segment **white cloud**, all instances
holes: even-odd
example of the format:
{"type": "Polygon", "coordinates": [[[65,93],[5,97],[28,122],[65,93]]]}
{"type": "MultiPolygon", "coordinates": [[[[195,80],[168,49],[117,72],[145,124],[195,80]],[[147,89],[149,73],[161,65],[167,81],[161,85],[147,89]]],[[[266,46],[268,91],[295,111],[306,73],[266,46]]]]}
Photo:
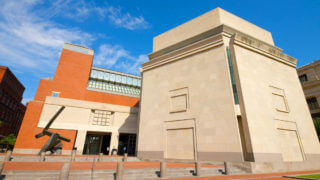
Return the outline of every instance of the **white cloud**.
{"type": "Polygon", "coordinates": [[[31,100],[33,99],[31,98],[23,98],[21,103],[25,105],[27,105],[25,104],[31,100]]]}
{"type": "Polygon", "coordinates": [[[132,55],[126,50],[120,46],[116,45],[104,44],[99,47],[97,54],[94,59],[94,65],[105,67],[105,68],[117,70],[122,72],[134,74],[138,75],[139,73],[139,68],[141,64],[147,61],[148,61],[148,59],[147,55],[142,54],[137,57],[136,57],[132,55]]]}
{"type": "Polygon", "coordinates": [[[17,68],[37,68],[41,71],[45,71],[49,68],[54,68],[58,60],[58,56],[64,42],[68,42],[82,44],[90,44],[94,37],[90,34],[73,28],[69,28],[53,22],[44,18],[38,14],[34,13],[34,7],[38,5],[40,1],[34,0],[16,1],[12,0],[2,2],[0,9],[0,60],[1,64],[17,68]]]}
{"type": "Polygon", "coordinates": [[[82,22],[82,21],[86,20],[90,17],[95,17],[93,18],[100,17],[97,19],[103,20],[107,19],[113,24],[118,27],[119,27],[131,30],[146,29],[150,27],[150,24],[145,20],[143,16],[135,16],[127,12],[123,12],[120,8],[116,8],[112,6],[106,4],[98,6],[93,1],[77,0],[56,0],[51,2],[51,9],[45,11],[41,11],[41,14],[48,17],[61,16],[69,18],[73,20],[82,22]]]}
{"type": "Polygon", "coordinates": [[[122,27],[131,30],[141,29],[145,29],[150,27],[149,23],[141,16],[137,17],[133,16],[129,13],[123,13],[120,8],[109,7],[107,11],[108,16],[112,23],[119,27],[122,27]]]}

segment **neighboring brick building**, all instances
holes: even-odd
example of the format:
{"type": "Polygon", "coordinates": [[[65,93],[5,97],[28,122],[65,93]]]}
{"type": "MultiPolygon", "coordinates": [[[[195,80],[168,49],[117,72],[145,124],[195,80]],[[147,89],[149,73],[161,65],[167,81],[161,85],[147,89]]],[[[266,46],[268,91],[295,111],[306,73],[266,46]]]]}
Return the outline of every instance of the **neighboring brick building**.
{"type": "Polygon", "coordinates": [[[23,91],[24,93],[25,87],[21,83],[10,70],[8,67],[0,66],[0,119],[1,123],[0,130],[0,138],[4,137],[12,133],[17,137],[25,111],[26,107],[21,103],[22,99],[23,91]]]}
{"type": "Polygon", "coordinates": [[[34,154],[38,153],[49,137],[47,135],[36,140],[35,135],[42,131],[52,116],[62,106],[66,107],[52,125],[50,130],[58,133],[62,136],[71,139],[71,142],[63,142],[62,153],[69,154],[71,149],[77,146],[78,154],[97,154],[102,151],[105,154],[111,154],[112,149],[115,153],[119,147],[120,151],[125,145],[129,154],[135,154],[135,145],[137,130],[137,123],[138,105],[140,93],[140,86],[141,82],[140,77],[99,68],[92,67],[92,64],[94,51],[88,48],[76,45],[69,44],[65,44],[63,48],[55,74],[53,78],[41,79],[36,93],[34,99],[28,103],[26,113],[14,149],[14,153],[30,153],[34,154]]]}

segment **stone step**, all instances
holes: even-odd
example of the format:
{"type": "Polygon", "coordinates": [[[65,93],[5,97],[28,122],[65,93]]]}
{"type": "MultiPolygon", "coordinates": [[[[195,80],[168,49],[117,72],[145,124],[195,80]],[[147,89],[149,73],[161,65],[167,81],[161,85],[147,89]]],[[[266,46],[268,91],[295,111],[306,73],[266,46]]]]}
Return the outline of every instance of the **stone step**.
{"type": "MultiPolygon", "coordinates": [[[[23,171],[4,171],[5,179],[28,179],[26,180],[33,179],[39,179],[43,180],[56,179],[59,177],[60,171],[56,170],[46,171],[23,171]]],[[[72,179],[88,179],[92,178],[97,179],[110,179],[114,178],[115,174],[115,170],[74,170],[70,171],[69,178],[72,179]]],[[[124,179],[143,179],[158,178],[160,173],[159,169],[151,168],[149,169],[129,169],[125,170],[124,175],[124,179]]],[[[166,177],[194,177],[194,168],[168,168],[166,173],[166,177]]],[[[201,170],[201,174],[207,176],[211,176],[222,175],[215,166],[211,168],[204,168],[201,170]]]]}
{"type": "MultiPolygon", "coordinates": [[[[24,170],[10,170],[8,171],[3,171],[4,179],[12,180],[14,179],[21,180],[29,180],[33,179],[40,180],[50,180],[59,178],[60,170],[44,170],[38,171],[28,170],[30,171],[24,170]]],[[[71,170],[69,175],[69,179],[79,180],[83,179],[114,179],[116,170],[112,169],[106,170],[95,169],[93,170],[87,169],[89,170],[71,170]]],[[[143,169],[125,169],[124,174],[124,179],[129,180],[140,179],[138,180],[149,179],[157,179],[160,174],[159,168],[145,168],[143,169]]],[[[186,167],[184,168],[167,168],[166,173],[166,177],[170,178],[187,177],[194,177],[195,173],[194,167],[186,167]]],[[[224,169],[223,167],[201,167],[201,176],[218,176],[223,175],[224,169]]],[[[245,174],[247,173],[240,168],[232,167],[232,174],[245,174]]]]}
{"type": "MultiPolygon", "coordinates": [[[[17,162],[38,162],[40,161],[40,157],[38,156],[12,156],[10,161],[17,162]]],[[[71,160],[71,157],[67,156],[46,156],[45,158],[45,162],[67,162],[71,160]]],[[[79,156],[74,160],[77,162],[93,162],[95,159],[96,161],[99,159],[98,156],[94,156],[88,157],[84,156],[84,157],[79,156]]],[[[122,161],[123,157],[111,157],[105,156],[99,161],[104,162],[115,162],[122,161]]],[[[129,162],[135,161],[137,162],[141,161],[136,157],[128,157],[127,160],[129,162]]],[[[0,156],[0,161],[4,159],[4,156],[0,156]]]]}

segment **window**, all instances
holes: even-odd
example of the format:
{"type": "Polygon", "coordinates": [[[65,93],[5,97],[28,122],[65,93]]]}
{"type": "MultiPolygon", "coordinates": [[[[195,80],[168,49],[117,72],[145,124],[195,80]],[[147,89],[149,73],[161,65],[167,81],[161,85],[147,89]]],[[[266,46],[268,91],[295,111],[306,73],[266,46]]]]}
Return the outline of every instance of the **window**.
{"type": "Polygon", "coordinates": [[[104,80],[109,80],[109,73],[106,72],[104,76],[104,80]]]}
{"type": "Polygon", "coordinates": [[[110,77],[110,81],[114,82],[115,80],[115,75],[114,74],[110,74],[109,79],[110,77]]]}
{"type": "Polygon", "coordinates": [[[7,95],[6,96],[5,92],[1,102],[4,103],[5,103],[7,95]]]}
{"type": "Polygon", "coordinates": [[[52,92],[52,97],[59,97],[60,92],[52,92]]]}
{"type": "Polygon", "coordinates": [[[299,79],[301,83],[304,82],[308,81],[307,75],[305,74],[303,74],[299,76],[299,79]]]}
{"type": "Polygon", "coordinates": [[[308,105],[310,110],[318,109],[319,107],[319,105],[316,98],[314,97],[310,98],[307,99],[307,103],[308,105]]]}
{"type": "Polygon", "coordinates": [[[116,75],[116,82],[121,83],[121,76],[120,75],[116,75]]]}
{"type": "Polygon", "coordinates": [[[11,101],[10,97],[8,95],[7,99],[6,104],[5,102],[6,106],[9,106],[9,104],[11,101]]]}
{"type": "Polygon", "coordinates": [[[91,75],[92,78],[97,78],[98,74],[98,72],[94,70],[92,70],[91,75]]]}
{"type": "Polygon", "coordinates": [[[239,104],[239,99],[236,87],[236,83],[234,74],[234,70],[233,68],[231,56],[229,48],[227,48],[226,51],[227,51],[227,55],[229,67],[229,71],[231,79],[232,89],[233,90],[234,102],[235,104],[239,104]]]}
{"type": "Polygon", "coordinates": [[[132,82],[133,86],[137,86],[137,82],[138,84],[137,80],[138,81],[135,77],[132,82]]]}
{"type": "Polygon", "coordinates": [[[100,110],[92,110],[91,112],[92,124],[95,125],[106,126],[110,126],[111,124],[112,116],[113,112],[100,110]]]}

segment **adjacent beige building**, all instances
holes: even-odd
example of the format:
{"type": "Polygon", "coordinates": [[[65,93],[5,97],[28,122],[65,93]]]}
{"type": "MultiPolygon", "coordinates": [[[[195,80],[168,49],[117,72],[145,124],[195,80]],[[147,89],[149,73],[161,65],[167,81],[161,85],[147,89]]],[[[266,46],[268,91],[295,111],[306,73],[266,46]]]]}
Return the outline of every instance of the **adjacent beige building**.
{"type": "Polygon", "coordinates": [[[319,105],[320,97],[320,60],[318,60],[311,63],[301,67],[297,69],[300,81],[303,88],[307,103],[309,107],[310,112],[314,122],[319,139],[320,141],[320,109],[319,105]]]}
{"type": "MultiPolygon", "coordinates": [[[[150,61],[143,64],[142,73],[142,85],[140,101],[140,116],[138,138],[138,157],[145,159],[177,159],[182,160],[252,162],[299,162],[320,161],[320,146],[312,120],[299,80],[296,70],[296,64],[297,60],[283,53],[281,49],[274,45],[271,33],[234,15],[219,8],[217,8],[209,12],[155,37],[153,41],[153,52],[149,55],[150,61]]],[[[290,164],[281,167],[289,168],[290,164]]],[[[265,166],[271,168],[270,164],[265,166]]]]}
{"type": "Polygon", "coordinates": [[[320,99],[320,60],[318,60],[311,63],[301,67],[297,69],[300,81],[304,91],[309,108],[313,118],[317,118],[320,117],[320,109],[319,105],[320,99]]]}

